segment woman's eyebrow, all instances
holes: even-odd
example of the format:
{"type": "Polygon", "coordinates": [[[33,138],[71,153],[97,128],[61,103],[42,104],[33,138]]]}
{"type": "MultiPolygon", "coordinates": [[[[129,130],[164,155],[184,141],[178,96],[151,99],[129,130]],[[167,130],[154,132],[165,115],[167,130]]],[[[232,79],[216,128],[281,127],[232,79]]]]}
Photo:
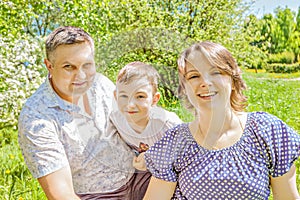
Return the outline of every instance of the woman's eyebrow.
{"type": "Polygon", "coordinates": [[[188,73],[197,72],[199,73],[199,71],[195,69],[194,69],[187,71],[184,75],[185,77],[188,73]]]}

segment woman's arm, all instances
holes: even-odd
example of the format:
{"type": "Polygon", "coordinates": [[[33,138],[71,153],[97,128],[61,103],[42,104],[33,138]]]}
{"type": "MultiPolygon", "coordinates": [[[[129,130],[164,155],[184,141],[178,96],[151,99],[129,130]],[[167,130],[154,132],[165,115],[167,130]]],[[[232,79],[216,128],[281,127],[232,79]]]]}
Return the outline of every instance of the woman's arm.
{"type": "Polygon", "coordinates": [[[48,199],[51,200],[80,200],[80,199],[75,193],[73,189],[72,179],[71,172],[69,167],[64,167],[64,168],[42,177],[37,179],[39,182],[48,199]]]}
{"type": "Polygon", "coordinates": [[[271,184],[273,195],[274,200],[293,200],[300,199],[300,197],[297,189],[296,180],[296,174],[295,165],[292,165],[292,166],[288,172],[282,176],[278,177],[271,177],[271,184]]]}
{"type": "Polygon", "coordinates": [[[147,190],[143,200],[158,200],[156,199],[163,200],[170,200],[174,193],[177,182],[169,182],[156,178],[152,176],[147,190]]]}

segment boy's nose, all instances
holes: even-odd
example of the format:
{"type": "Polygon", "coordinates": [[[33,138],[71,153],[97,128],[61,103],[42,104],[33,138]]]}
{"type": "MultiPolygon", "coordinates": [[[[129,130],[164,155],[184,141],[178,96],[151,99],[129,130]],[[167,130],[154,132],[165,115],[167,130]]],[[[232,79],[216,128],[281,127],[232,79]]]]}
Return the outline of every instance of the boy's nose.
{"type": "Polygon", "coordinates": [[[130,107],[134,107],[135,105],[134,98],[133,100],[132,98],[128,100],[127,106],[130,107]]]}

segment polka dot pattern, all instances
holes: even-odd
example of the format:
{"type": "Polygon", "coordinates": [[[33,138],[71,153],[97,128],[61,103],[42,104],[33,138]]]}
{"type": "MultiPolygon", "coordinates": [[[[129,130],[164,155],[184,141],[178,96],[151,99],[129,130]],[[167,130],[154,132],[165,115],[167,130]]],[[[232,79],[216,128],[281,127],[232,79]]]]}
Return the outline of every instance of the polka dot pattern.
{"type": "Polygon", "coordinates": [[[233,145],[229,147],[217,150],[208,150],[197,144],[190,132],[187,124],[182,124],[168,130],[165,136],[146,152],[145,157],[148,168],[155,177],[168,181],[174,182],[179,181],[172,199],[257,199],[268,199],[270,192],[270,187],[269,176],[277,177],[287,173],[293,163],[300,156],[300,135],[275,116],[262,112],[253,112],[248,114],[245,130],[239,141],[233,145]]]}

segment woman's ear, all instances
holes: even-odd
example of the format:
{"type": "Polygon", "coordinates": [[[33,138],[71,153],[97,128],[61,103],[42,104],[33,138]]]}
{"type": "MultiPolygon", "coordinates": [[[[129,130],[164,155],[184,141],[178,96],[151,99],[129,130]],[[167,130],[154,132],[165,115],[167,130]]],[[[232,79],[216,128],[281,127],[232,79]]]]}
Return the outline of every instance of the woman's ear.
{"type": "Polygon", "coordinates": [[[235,89],[235,85],[233,79],[231,82],[232,91],[236,90],[235,89]]]}
{"type": "Polygon", "coordinates": [[[155,104],[156,106],[160,98],[160,93],[158,92],[156,92],[153,97],[153,101],[152,103],[153,107],[155,104]]]}

